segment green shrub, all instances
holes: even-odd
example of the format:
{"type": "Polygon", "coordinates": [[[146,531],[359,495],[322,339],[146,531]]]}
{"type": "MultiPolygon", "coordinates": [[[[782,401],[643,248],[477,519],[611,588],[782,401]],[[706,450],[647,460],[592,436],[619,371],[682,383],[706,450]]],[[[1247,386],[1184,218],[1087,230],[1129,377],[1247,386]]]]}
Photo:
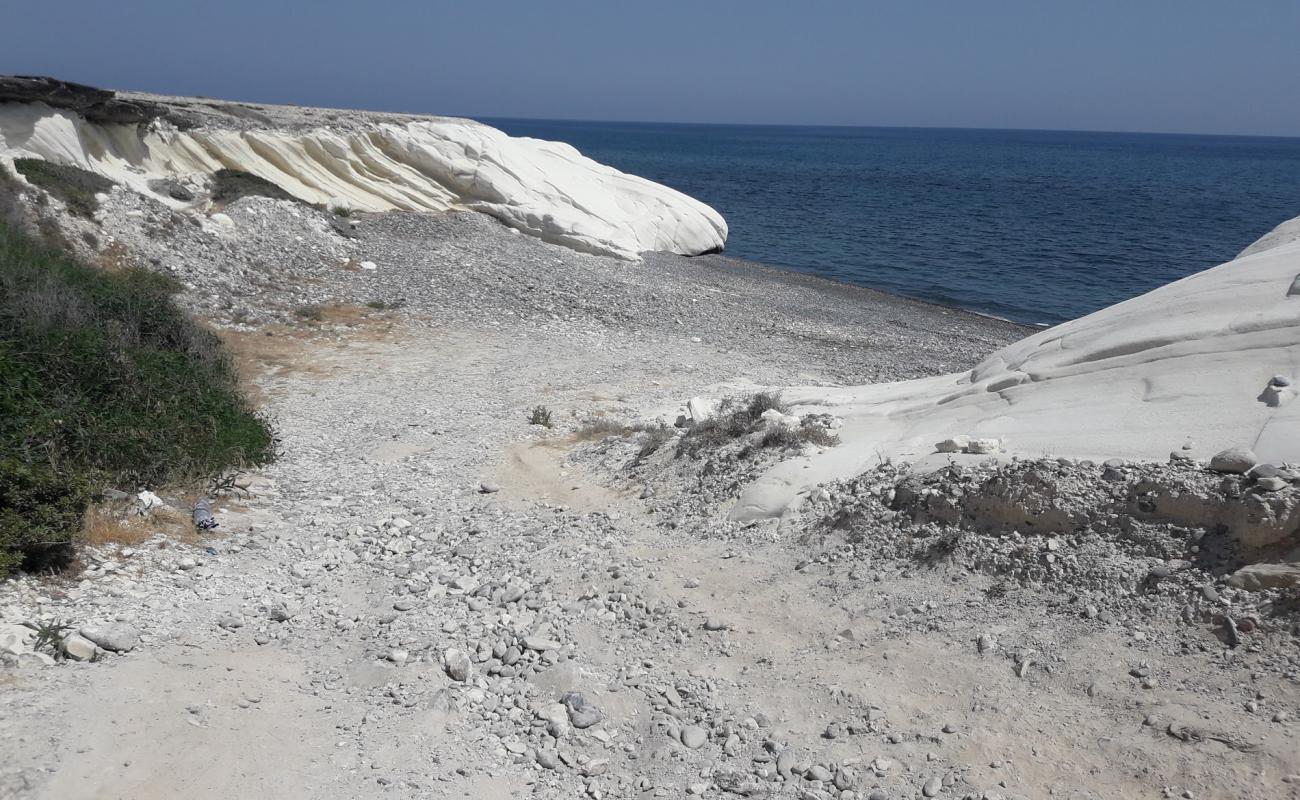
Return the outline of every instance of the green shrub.
{"type": "Polygon", "coordinates": [[[294,309],[294,314],[301,319],[308,321],[319,322],[323,320],[324,316],[324,309],[318,305],[308,305],[299,307],[294,309]]]}
{"type": "Polygon", "coordinates": [[[27,567],[67,551],[87,502],[106,483],[135,486],[202,480],[230,468],[263,464],[275,456],[275,441],[266,421],[253,410],[238,390],[236,370],[214,334],[196,325],[170,297],[179,287],[171,278],[135,268],[107,273],[37,243],[0,222],[0,513],[0,576],[17,564],[27,567]]]}
{"type": "Polygon", "coordinates": [[[0,577],[18,567],[35,570],[64,563],[70,558],[74,537],[84,513],[94,494],[91,484],[81,474],[60,474],[47,465],[23,463],[13,458],[0,459],[0,577]]]}
{"type": "Polygon", "coordinates": [[[115,183],[100,175],[72,166],[54,163],[41,159],[21,158],[14,160],[14,167],[32,184],[43,189],[63,201],[74,215],[90,218],[98,208],[98,202],[95,197],[96,193],[108,191],[115,183]]]}
{"type": "Polygon", "coordinates": [[[295,199],[288,192],[272,182],[254,174],[244,171],[224,168],[213,174],[212,202],[227,204],[246,196],[263,196],[275,199],[295,199]]]}
{"type": "Polygon", "coordinates": [[[553,428],[553,416],[551,410],[542,405],[538,405],[531,411],[528,424],[541,425],[547,428],[553,428]]]}

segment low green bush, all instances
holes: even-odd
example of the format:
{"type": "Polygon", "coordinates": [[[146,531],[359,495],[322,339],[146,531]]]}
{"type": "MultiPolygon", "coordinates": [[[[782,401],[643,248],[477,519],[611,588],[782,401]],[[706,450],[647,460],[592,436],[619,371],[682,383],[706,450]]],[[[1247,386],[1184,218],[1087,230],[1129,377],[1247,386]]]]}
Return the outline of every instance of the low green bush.
{"type": "Polygon", "coordinates": [[[276,184],[259,176],[245,171],[224,168],[213,174],[212,202],[227,204],[246,196],[263,196],[275,199],[294,199],[292,195],[276,184]]]}
{"type": "Polygon", "coordinates": [[[98,208],[98,202],[95,197],[96,193],[108,191],[115,183],[100,175],[73,166],[60,164],[40,159],[20,158],[13,161],[14,167],[32,184],[63,200],[71,213],[90,219],[98,208]]]}
{"type": "Polygon", "coordinates": [[[69,557],[83,512],[98,490],[108,484],[132,487],[205,480],[228,469],[262,464],[275,457],[276,443],[268,423],[239,392],[235,368],[214,334],[195,324],[171,297],[180,287],[169,277],[138,269],[103,271],[40,244],[0,221],[0,575],[15,567],[49,566],[69,557]]]}

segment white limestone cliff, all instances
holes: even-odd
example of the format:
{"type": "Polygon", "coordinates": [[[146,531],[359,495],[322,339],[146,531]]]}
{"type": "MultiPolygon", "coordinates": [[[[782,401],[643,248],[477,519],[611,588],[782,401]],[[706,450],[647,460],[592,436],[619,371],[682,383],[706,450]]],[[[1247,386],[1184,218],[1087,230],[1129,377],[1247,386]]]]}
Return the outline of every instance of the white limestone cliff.
{"type": "Polygon", "coordinates": [[[680,192],[589,159],[567,144],[510,136],[490,126],[463,119],[370,114],[344,111],[304,119],[303,110],[282,107],[221,105],[222,109],[248,109],[247,115],[268,124],[222,124],[215,112],[207,111],[203,124],[182,129],[162,118],[139,123],[91,122],[74,110],[33,102],[0,102],[0,157],[36,157],[73,165],[97,173],[178,208],[190,206],[150,189],[150,182],[160,179],[202,180],[221,168],[242,170],[272,181],[299,199],[312,203],[343,205],[359,211],[428,211],[469,210],[485,213],[522,232],[581,251],[634,260],[644,251],[666,251],[688,255],[720,250],[726,241],[727,224],[714,209],[680,192]]]}
{"type": "Polygon", "coordinates": [[[950,455],[935,455],[938,443],[955,436],[997,440],[1008,453],[1029,457],[1164,459],[1190,441],[1190,455],[1203,459],[1234,445],[1248,446],[1266,463],[1300,462],[1300,403],[1295,402],[1300,376],[1300,218],[1279,226],[1231,261],[1084,317],[1040,332],[995,353],[968,372],[898,383],[839,388],[813,387],[786,389],[782,397],[800,412],[830,412],[843,418],[842,444],[810,457],[784,461],[747,488],[731,513],[736,520],[779,516],[817,483],[857,475],[885,459],[912,461],[928,457],[946,462],[950,455]]]}

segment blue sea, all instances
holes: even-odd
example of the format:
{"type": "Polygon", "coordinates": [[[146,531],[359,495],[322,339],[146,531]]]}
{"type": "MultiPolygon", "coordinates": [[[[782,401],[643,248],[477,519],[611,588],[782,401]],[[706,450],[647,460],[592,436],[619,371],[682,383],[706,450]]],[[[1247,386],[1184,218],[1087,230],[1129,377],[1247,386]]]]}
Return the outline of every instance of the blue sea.
{"type": "Polygon", "coordinates": [[[1180,135],[984,130],[659,124],[494,119],[485,121],[513,134],[568,142],[592,158],[676,188],[715,207],[730,224],[727,254],[1031,324],[1053,324],[1077,317],[1225,261],[1280,222],[1300,214],[1300,139],[1180,135]]]}

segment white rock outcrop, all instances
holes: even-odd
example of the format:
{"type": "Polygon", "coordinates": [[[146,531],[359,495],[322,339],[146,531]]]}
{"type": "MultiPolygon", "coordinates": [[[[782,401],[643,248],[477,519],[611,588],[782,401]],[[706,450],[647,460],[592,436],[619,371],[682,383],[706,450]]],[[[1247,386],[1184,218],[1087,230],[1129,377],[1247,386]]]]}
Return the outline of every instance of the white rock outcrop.
{"type": "MultiPolygon", "coordinates": [[[[470,210],[485,213],[522,232],[582,251],[633,260],[647,250],[693,255],[722,249],[727,235],[727,224],[715,210],[681,192],[596,162],[567,144],[510,136],[489,126],[465,119],[368,115],[364,112],[337,111],[338,125],[260,127],[207,125],[182,130],[162,119],[140,124],[91,123],[72,110],[53,108],[43,103],[0,103],[0,157],[36,157],[82,167],[181,209],[192,205],[151,189],[150,182],[165,178],[199,183],[221,168],[239,169],[268,179],[303,201],[372,212],[392,210],[425,211],[470,210]]],[[[274,124],[276,107],[249,107],[274,124]]]]}
{"type": "Polygon", "coordinates": [[[1197,441],[1201,460],[1229,447],[1246,447],[1265,463],[1300,462],[1300,405],[1288,389],[1300,373],[1300,294],[1291,289],[1300,279],[1300,223],[1293,219],[1259,240],[1234,260],[1076,320],[1043,331],[999,351],[968,372],[897,383],[840,388],[812,387],[783,390],[782,398],[801,412],[828,410],[844,418],[841,446],[779,464],[746,489],[731,514],[737,520],[779,516],[813,485],[862,473],[886,458],[911,461],[935,453],[937,441],[950,451],[956,441],[999,440],[1004,451],[1029,457],[1163,459],[1189,437],[1197,441]]]}

